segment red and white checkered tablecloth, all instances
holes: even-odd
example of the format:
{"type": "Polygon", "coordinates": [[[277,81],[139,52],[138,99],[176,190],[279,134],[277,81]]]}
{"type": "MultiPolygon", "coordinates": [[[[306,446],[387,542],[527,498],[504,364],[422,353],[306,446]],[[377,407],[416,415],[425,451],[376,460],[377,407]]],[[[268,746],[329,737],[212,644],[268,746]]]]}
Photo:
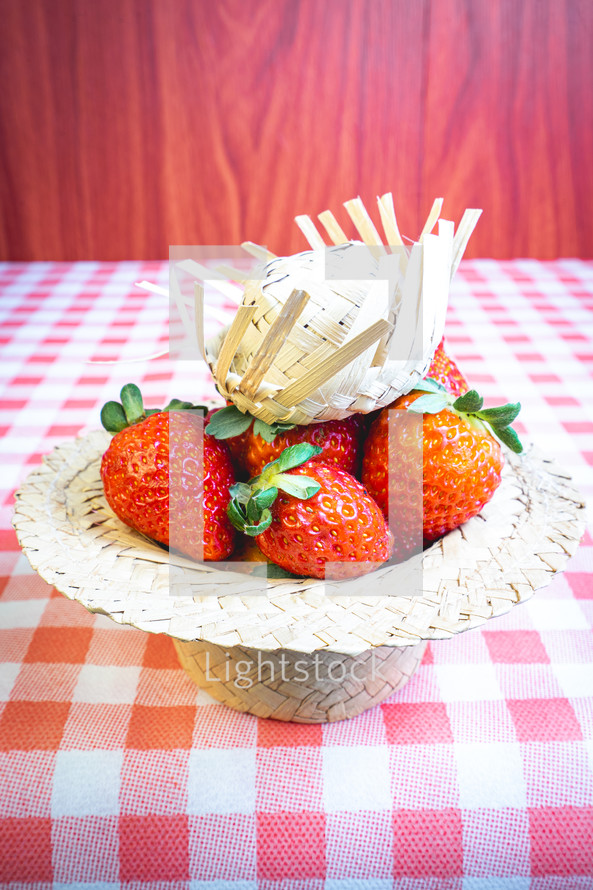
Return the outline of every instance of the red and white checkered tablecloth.
{"type": "MultiPolygon", "coordinates": [[[[91,364],[88,360],[138,359],[167,348],[167,301],[132,286],[141,278],[167,285],[167,263],[0,264],[2,337],[0,563],[0,887],[15,890],[119,890],[554,890],[590,890],[593,884],[593,540],[589,532],[565,573],[527,603],[480,629],[429,645],[422,664],[405,689],[358,718],[322,727],[284,724],[234,712],[197,690],[178,665],[170,638],[119,626],[60,596],[32,572],[10,528],[14,488],[56,443],[98,425],[99,408],[130,379],[141,383],[149,406],[171,398],[196,399],[215,393],[200,366],[160,359],[122,364],[91,364]]],[[[570,470],[588,501],[593,493],[593,263],[573,260],[551,262],[478,260],[463,263],[453,288],[448,323],[448,343],[464,372],[490,403],[522,401],[520,431],[570,470]]]]}

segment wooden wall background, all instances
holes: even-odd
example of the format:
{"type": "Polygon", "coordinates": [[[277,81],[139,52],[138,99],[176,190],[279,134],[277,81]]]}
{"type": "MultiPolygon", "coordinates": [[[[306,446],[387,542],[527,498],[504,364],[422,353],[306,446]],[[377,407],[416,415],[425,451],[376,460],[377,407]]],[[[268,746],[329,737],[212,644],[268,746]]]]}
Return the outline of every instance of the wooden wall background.
{"type": "Polygon", "coordinates": [[[232,244],[249,237],[283,253],[306,247],[292,219],[295,214],[333,209],[344,223],[341,202],[359,194],[371,207],[377,194],[392,189],[403,233],[416,236],[435,196],[445,196],[445,216],[458,220],[465,206],[480,206],[485,212],[471,243],[469,256],[593,256],[593,2],[589,0],[0,0],[0,182],[0,258],[13,260],[166,258],[169,244],[232,244]]]}

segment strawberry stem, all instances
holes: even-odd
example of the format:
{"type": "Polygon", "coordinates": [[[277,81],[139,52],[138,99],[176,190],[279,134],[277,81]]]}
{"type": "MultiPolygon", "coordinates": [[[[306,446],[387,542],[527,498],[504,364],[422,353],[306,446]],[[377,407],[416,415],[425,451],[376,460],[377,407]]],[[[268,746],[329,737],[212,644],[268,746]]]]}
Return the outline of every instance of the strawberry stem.
{"type": "Polygon", "coordinates": [[[192,411],[204,414],[209,410],[204,406],[176,399],[172,399],[164,409],[148,409],[144,407],[142,395],[140,390],[134,383],[128,383],[123,386],[120,393],[121,403],[114,401],[107,402],[102,408],[100,417],[103,427],[109,432],[114,434],[121,431],[127,427],[140,423],[149,416],[162,411],[192,411]]]}
{"type": "Polygon", "coordinates": [[[254,477],[247,483],[238,482],[229,487],[231,499],[227,508],[227,515],[235,528],[250,536],[258,536],[272,524],[272,515],[270,509],[280,490],[300,500],[305,500],[315,495],[320,490],[320,483],[306,476],[288,474],[289,470],[300,466],[322,451],[320,447],[305,443],[299,443],[283,450],[279,457],[266,465],[258,476],[254,477]]]}
{"type": "Polygon", "coordinates": [[[415,413],[437,413],[443,409],[453,410],[458,414],[477,418],[488,427],[492,434],[511,450],[515,453],[522,453],[523,447],[516,432],[510,425],[517,417],[521,408],[520,403],[508,403],[504,405],[491,408],[483,408],[483,399],[476,390],[471,390],[458,397],[451,395],[438,383],[431,378],[426,378],[415,389],[426,393],[408,406],[408,410],[415,413]]]}

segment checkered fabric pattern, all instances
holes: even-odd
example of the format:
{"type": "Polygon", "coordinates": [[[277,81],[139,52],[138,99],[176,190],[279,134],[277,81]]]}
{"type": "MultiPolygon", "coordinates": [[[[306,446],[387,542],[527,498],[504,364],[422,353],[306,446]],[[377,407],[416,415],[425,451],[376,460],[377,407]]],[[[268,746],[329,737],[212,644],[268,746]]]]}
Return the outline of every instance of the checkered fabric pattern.
{"type": "MultiPolygon", "coordinates": [[[[593,541],[589,530],[566,572],[526,604],[474,631],[429,645],[421,667],[401,691],[361,717],[327,726],[290,725],[234,712],[199,691],[179,668],[170,638],[116,625],[63,598],[32,573],[10,526],[14,490],[41,456],[61,441],[98,425],[99,408],[129,379],[142,383],[148,405],[214,394],[200,365],[173,366],[166,358],[133,361],[167,348],[167,306],[162,297],[137,290],[132,283],[143,278],[166,285],[167,265],[158,263],[0,264],[2,336],[0,559],[0,887],[21,890],[80,888],[114,890],[552,890],[589,890],[593,885],[593,541]],[[92,364],[124,358],[129,364],[92,364]]],[[[593,262],[494,261],[465,261],[454,284],[448,322],[449,349],[490,404],[519,399],[523,404],[519,430],[568,468],[589,501],[593,494],[593,262]]]]}

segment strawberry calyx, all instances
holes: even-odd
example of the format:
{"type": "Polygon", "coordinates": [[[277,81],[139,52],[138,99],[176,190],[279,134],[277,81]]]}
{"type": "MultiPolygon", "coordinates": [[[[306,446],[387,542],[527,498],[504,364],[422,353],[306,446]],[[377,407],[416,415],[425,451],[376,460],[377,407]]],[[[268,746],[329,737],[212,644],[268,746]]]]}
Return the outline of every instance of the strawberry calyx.
{"type": "Polygon", "coordinates": [[[270,509],[280,490],[300,500],[305,500],[315,495],[320,489],[320,483],[310,477],[299,475],[288,475],[287,471],[300,466],[322,452],[321,448],[308,443],[300,443],[284,449],[278,458],[267,464],[259,475],[250,479],[248,483],[238,482],[229,487],[231,498],[227,508],[227,514],[234,527],[253,538],[265,531],[272,524],[272,515],[270,509]]]}
{"type": "Polygon", "coordinates": [[[504,405],[491,408],[483,408],[483,399],[476,390],[470,390],[461,396],[456,397],[448,392],[442,385],[432,378],[427,378],[415,385],[414,389],[427,393],[409,405],[407,410],[417,413],[426,413],[433,414],[445,409],[451,410],[474,421],[479,421],[486,426],[488,430],[514,453],[522,453],[523,447],[516,432],[510,425],[519,414],[521,407],[520,403],[508,403],[504,405]]]}
{"type": "Polygon", "coordinates": [[[270,425],[258,418],[254,418],[249,412],[242,413],[236,405],[230,405],[215,412],[212,416],[206,429],[207,433],[218,439],[232,438],[246,432],[253,422],[253,432],[269,443],[273,442],[278,434],[293,429],[296,424],[277,421],[270,425]]]}
{"type": "Polygon", "coordinates": [[[108,432],[115,434],[130,426],[140,423],[149,416],[160,412],[181,411],[192,411],[198,413],[205,414],[208,410],[205,406],[193,404],[189,402],[173,399],[163,408],[148,409],[144,407],[141,391],[136,384],[128,383],[123,386],[120,393],[121,402],[109,401],[103,406],[100,416],[102,425],[108,432]]]}

